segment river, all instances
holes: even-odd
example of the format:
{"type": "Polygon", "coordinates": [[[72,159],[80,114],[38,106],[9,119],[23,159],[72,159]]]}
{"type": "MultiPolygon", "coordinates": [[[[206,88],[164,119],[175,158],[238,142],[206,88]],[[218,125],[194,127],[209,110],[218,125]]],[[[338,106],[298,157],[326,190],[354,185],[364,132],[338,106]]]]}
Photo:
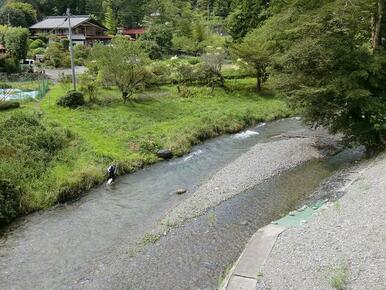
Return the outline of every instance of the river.
{"type": "Polygon", "coordinates": [[[225,202],[198,218],[189,221],[183,226],[174,230],[154,244],[141,244],[144,235],[152,231],[168,210],[182,202],[214,173],[256,144],[287,132],[303,132],[307,130],[297,119],[293,118],[260,125],[242,133],[224,136],[211,140],[193,148],[191,154],[168,162],[162,162],[121,178],[111,187],[99,186],[78,200],[22,218],[6,229],[0,238],[0,289],[196,289],[215,289],[219,278],[226,268],[235,261],[250,237],[256,230],[294,208],[318,187],[320,183],[339,169],[362,156],[356,151],[347,151],[322,161],[313,161],[279,175],[225,202]],[[180,187],[188,190],[187,194],[178,196],[174,193],[180,187]]]}

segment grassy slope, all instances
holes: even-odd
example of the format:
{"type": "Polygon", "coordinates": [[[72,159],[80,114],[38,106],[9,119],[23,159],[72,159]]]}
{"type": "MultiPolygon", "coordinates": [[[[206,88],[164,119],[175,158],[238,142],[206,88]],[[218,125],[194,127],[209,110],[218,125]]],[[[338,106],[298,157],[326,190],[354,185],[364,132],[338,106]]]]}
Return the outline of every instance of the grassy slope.
{"type": "MultiPolygon", "coordinates": [[[[159,93],[150,93],[135,103],[124,105],[117,101],[109,105],[73,110],[55,106],[56,99],[64,94],[64,89],[59,86],[53,87],[48,96],[39,103],[31,103],[23,110],[30,111],[42,111],[45,124],[65,126],[76,136],[70,146],[63,150],[48,166],[47,173],[39,179],[33,180],[27,185],[28,191],[23,201],[24,209],[28,211],[49,207],[59,200],[64,200],[75,196],[103,180],[105,167],[113,161],[118,163],[122,172],[130,172],[140,167],[157,161],[154,151],[158,148],[170,148],[177,154],[187,153],[191,146],[205,139],[225,133],[235,132],[258,121],[269,120],[286,116],[290,113],[284,102],[270,97],[261,97],[252,92],[254,80],[233,81],[227,85],[238,93],[227,93],[219,89],[211,97],[206,89],[199,90],[195,98],[183,98],[176,96],[175,89],[168,87],[162,88],[159,93]]],[[[118,91],[106,90],[101,92],[104,98],[116,98],[118,91]]],[[[11,113],[1,113],[3,118],[11,113]]]]}

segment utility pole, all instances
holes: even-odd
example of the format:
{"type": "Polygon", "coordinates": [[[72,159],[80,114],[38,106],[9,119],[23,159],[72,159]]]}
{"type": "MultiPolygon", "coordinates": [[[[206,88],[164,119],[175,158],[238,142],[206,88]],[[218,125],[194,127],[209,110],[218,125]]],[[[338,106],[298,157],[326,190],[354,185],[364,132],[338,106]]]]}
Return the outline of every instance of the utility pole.
{"type": "Polygon", "coordinates": [[[70,10],[71,9],[67,8],[67,14],[68,26],[69,34],[68,32],[69,37],[70,55],[71,60],[72,76],[73,89],[76,91],[76,78],[74,60],[74,54],[72,38],[71,18],[70,10]]]}

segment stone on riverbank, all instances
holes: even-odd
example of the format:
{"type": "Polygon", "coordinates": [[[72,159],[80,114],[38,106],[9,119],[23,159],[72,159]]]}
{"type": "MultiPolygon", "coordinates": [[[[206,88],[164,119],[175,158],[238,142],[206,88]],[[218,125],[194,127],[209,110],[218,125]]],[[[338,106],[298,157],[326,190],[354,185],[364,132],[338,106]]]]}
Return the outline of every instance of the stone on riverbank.
{"type": "Polygon", "coordinates": [[[161,149],[163,150],[158,150],[156,153],[156,154],[158,157],[166,160],[174,158],[173,157],[173,152],[171,150],[167,149],[161,149]]]}
{"type": "Polygon", "coordinates": [[[188,191],[185,189],[180,188],[182,189],[177,189],[175,193],[178,195],[181,195],[186,193],[188,191]]]}

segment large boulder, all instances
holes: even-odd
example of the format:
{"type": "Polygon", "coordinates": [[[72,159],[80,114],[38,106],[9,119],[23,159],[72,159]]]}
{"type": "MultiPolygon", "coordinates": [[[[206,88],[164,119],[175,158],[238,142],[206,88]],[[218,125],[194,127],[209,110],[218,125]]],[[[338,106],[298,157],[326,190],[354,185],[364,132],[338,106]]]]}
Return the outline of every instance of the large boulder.
{"type": "Polygon", "coordinates": [[[173,158],[173,152],[171,150],[167,149],[161,149],[163,150],[158,150],[156,153],[156,155],[160,158],[167,160],[173,158]]]}

